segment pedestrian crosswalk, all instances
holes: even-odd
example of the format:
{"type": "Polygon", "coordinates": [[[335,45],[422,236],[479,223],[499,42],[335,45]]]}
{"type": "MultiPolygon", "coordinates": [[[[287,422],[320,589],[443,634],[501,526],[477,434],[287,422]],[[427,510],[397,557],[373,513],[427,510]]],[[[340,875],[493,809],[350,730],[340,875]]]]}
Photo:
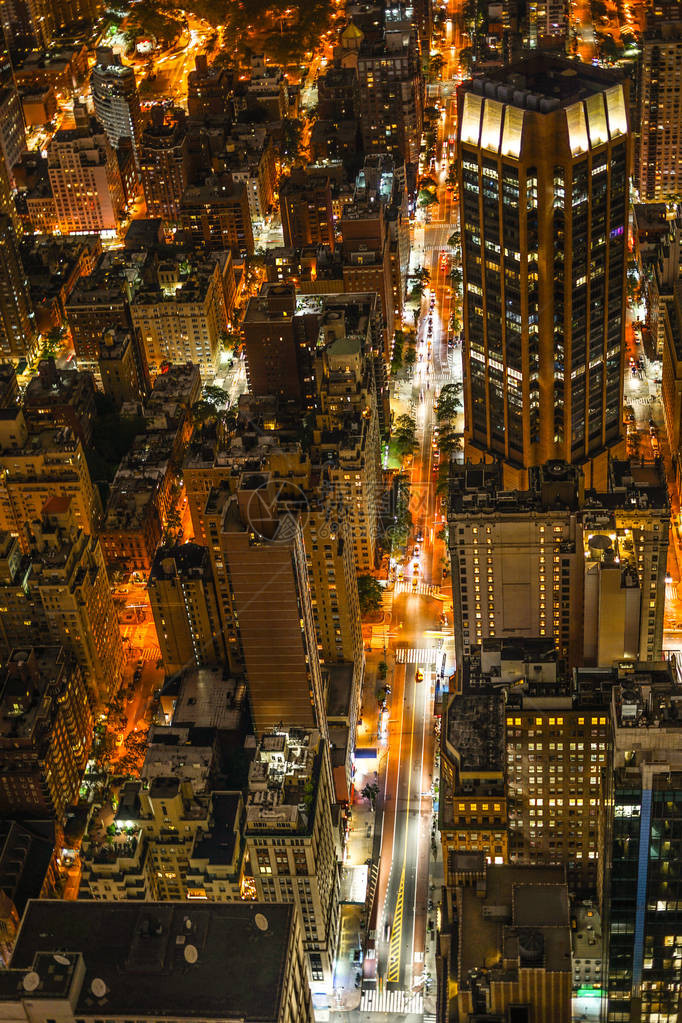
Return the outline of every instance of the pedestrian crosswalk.
{"type": "Polygon", "coordinates": [[[402,990],[385,990],[380,991],[374,990],[363,990],[360,1008],[360,1012],[374,1012],[412,1014],[423,1014],[423,995],[402,990]]]}
{"type": "Polygon", "coordinates": [[[410,581],[397,581],[394,590],[394,596],[404,593],[411,593],[424,596],[436,596],[440,591],[436,585],[419,582],[415,588],[410,581]]]}
{"type": "Polygon", "coordinates": [[[427,664],[432,664],[436,663],[438,652],[438,648],[412,648],[398,647],[396,650],[396,663],[427,664]]]}
{"type": "Polygon", "coordinates": [[[431,1013],[424,1013],[423,1020],[424,1018],[424,1023],[436,1023],[437,1019],[436,1015],[431,1013]]]}
{"type": "Polygon", "coordinates": [[[143,649],[141,656],[142,661],[155,661],[159,659],[160,655],[160,650],[158,646],[148,646],[143,649]]]}

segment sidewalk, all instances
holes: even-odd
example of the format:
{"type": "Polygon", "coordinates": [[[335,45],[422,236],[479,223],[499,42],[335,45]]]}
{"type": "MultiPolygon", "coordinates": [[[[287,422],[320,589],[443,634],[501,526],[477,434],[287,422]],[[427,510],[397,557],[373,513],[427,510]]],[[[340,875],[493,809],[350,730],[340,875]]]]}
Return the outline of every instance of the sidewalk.
{"type": "MultiPolygon", "coordinates": [[[[382,784],[380,764],[371,761],[364,765],[361,758],[357,760],[352,805],[352,814],[343,867],[369,865],[371,882],[372,865],[377,865],[382,813],[381,798],[382,784]],[[380,792],[375,811],[360,793],[367,783],[379,785],[380,792]]],[[[332,1011],[351,1011],[359,1008],[362,994],[360,984],[355,984],[363,969],[362,963],[355,960],[356,950],[364,949],[365,944],[370,888],[365,904],[347,903],[341,905],[341,927],[334,979],[334,989],[331,1005],[332,1011]]],[[[383,649],[366,653],[366,667],[361,700],[362,724],[358,729],[357,744],[360,748],[380,748],[377,736],[379,712],[376,696],[378,664],[384,659],[383,649]]],[[[393,655],[387,651],[386,659],[389,669],[386,681],[391,684],[394,665],[393,655]]]]}

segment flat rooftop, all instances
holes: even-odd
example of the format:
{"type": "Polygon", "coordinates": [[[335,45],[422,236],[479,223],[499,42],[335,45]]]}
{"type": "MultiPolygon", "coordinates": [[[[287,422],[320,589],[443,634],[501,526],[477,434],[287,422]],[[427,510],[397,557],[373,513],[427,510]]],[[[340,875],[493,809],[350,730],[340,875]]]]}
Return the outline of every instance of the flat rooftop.
{"type": "Polygon", "coordinates": [[[547,53],[540,53],[488,72],[463,84],[462,89],[502,100],[511,105],[544,113],[575,103],[597,93],[605,91],[622,81],[622,76],[578,61],[571,60],[547,53]]]}
{"type": "Polygon", "coordinates": [[[505,760],[505,728],[504,695],[499,692],[482,692],[469,695],[455,695],[448,708],[448,741],[460,756],[460,772],[465,774],[472,772],[500,772],[504,770],[505,760]]]}
{"type": "MultiPolygon", "coordinates": [[[[294,905],[272,904],[167,902],[138,904],[123,902],[75,902],[31,900],[23,917],[10,970],[1,972],[0,999],[15,999],[22,985],[15,971],[32,969],[36,953],[81,954],[86,973],[73,1007],[73,1016],[107,1016],[136,1019],[140,1016],[158,1020],[165,1017],[255,1021],[277,1019],[293,921],[294,905]],[[92,983],[98,978],[104,982],[106,992],[99,998],[92,995],[92,983]]],[[[29,997],[39,997],[50,978],[38,968],[39,986],[29,997]]]]}
{"type": "Polygon", "coordinates": [[[466,983],[471,971],[483,968],[495,969],[496,963],[501,971],[503,954],[516,959],[514,945],[524,933],[537,932],[542,936],[542,956],[537,965],[556,972],[571,972],[571,943],[568,896],[563,867],[501,865],[486,868],[486,892],[483,898],[475,887],[461,887],[460,928],[459,976],[462,983],[466,983]]]}

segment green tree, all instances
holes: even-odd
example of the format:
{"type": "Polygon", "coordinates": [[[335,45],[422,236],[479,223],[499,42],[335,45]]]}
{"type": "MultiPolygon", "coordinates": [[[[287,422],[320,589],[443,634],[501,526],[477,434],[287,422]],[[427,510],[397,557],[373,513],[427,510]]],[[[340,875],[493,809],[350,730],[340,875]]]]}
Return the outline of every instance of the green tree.
{"type": "Polygon", "coordinates": [[[370,575],[360,575],[357,580],[360,611],[362,615],[379,612],[383,605],[383,589],[377,579],[370,575]]]}
{"type": "Polygon", "coordinates": [[[465,74],[470,73],[474,59],[473,49],[470,47],[466,47],[460,51],[459,59],[462,70],[465,74]]]}
{"type": "Polygon", "coordinates": [[[393,435],[397,450],[401,455],[412,454],[416,445],[416,420],[408,414],[403,414],[397,418],[394,424],[393,431],[393,435]]]}
{"type": "Polygon", "coordinates": [[[434,193],[426,189],[421,189],[418,194],[418,204],[422,209],[438,203],[438,198],[434,193]]]}
{"type": "Polygon", "coordinates": [[[447,243],[449,247],[455,248],[459,248],[461,244],[461,235],[459,231],[454,231],[450,236],[447,243]]]}
{"type": "Polygon", "coordinates": [[[436,417],[440,425],[453,422],[462,408],[461,395],[462,391],[462,387],[461,383],[448,383],[442,387],[436,403],[436,417]]]}
{"type": "Polygon", "coordinates": [[[382,681],[386,679],[388,671],[388,665],[386,661],[382,660],[377,667],[377,672],[379,677],[382,681]]]}
{"type": "Polygon", "coordinates": [[[203,399],[217,407],[222,407],[228,404],[229,400],[228,392],[224,389],[214,385],[209,384],[204,386],[202,394],[203,399]]]}
{"type": "Polygon", "coordinates": [[[367,783],[361,791],[361,796],[369,802],[373,810],[375,809],[377,797],[380,789],[376,783],[367,783]]]}

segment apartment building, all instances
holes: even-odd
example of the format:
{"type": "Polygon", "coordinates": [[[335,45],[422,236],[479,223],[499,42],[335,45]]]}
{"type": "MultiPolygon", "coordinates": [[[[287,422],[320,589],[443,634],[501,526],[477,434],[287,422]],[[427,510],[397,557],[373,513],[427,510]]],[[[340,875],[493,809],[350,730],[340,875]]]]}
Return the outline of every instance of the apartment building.
{"type": "Polygon", "coordinates": [[[116,155],[101,125],[92,118],[88,124],[72,129],[60,129],[54,136],[48,146],[48,172],[58,226],[63,234],[110,232],[115,231],[124,205],[124,195],[116,155]]]}

